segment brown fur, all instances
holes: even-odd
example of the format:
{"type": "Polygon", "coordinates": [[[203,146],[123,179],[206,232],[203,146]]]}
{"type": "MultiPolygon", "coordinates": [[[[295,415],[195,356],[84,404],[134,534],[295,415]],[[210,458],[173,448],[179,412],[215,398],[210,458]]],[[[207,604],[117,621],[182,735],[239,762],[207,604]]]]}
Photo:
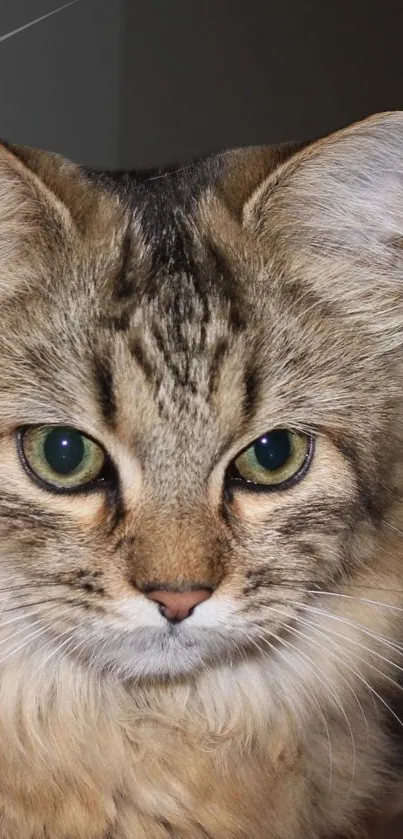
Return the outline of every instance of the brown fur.
{"type": "Polygon", "coordinates": [[[234,151],[181,169],[144,176],[87,172],[50,154],[5,145],[0,152],[0,463],[0,839],[323,839],[366,836],[368,818],[383,817],[399,798],[401,746],[390,724],[398,726],[403,634],[402,507],[403,207],[403,113],[381,115],[309,145],[234,151]],[[22,469],[15,442],[16,428],[44,423],[74,426],[102,443],[119,473],[119,490],[61,495],[40,488],[22,469]],[[252,441],[276,426],[311,432],[317,438],[312,463],[303,480],[284,491],[257,493],[222,487],[229,463],[252,441]],[[150,585],[211,586],[215,593],[187,620],[172,628],[140,591],[150,585]]]}

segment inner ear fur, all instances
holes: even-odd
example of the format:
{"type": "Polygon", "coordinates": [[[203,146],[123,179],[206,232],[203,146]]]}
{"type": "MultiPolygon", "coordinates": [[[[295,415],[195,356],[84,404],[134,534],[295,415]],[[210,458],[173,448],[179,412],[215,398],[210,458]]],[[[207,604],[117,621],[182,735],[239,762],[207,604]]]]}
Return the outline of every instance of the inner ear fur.
{"type": "Polygon", "coordinates": [[[243,224],[258,242],[263,253],[274,255],[285,279],[310,285],[322,298],[341,304],[347,315],[378,337],[384,350],[391,350],[403,344],[403,111],[396,111],[376,115],[313,143],[298,152],[261,183],[246,203],[243,210],[243,224]]]}

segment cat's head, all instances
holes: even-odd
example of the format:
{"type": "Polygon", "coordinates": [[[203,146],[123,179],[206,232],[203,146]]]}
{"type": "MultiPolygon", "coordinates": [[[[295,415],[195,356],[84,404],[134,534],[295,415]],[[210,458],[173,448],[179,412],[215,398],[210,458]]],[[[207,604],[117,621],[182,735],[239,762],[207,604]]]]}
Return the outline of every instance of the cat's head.
{"type": "Polygon", "coordinates": [[[392,519],[400,488],[400,377],[403,330],[403,114],[393,113],[376,117],[304,147],[260,148],[218,155],[177,170],[144,174],[97,175],[42,152],[5,146],[0,150],[0,659],[42,651],[44,658],[71,656],[129,678],[181,677],[237,657],[266,655],[299,619],[299,604],[308,602],[312,591],[332,590],[378,558],[386,518],[392,519]]]}

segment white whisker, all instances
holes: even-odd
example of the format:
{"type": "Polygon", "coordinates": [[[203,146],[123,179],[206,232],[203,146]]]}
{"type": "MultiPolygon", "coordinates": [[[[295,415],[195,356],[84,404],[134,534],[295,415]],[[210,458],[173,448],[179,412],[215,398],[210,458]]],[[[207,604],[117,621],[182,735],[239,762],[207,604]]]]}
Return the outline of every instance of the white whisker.
{"type": "MultiPolygon", "coordinates": [[[[338,695],[331,685],[330,690],[331,694],[342,714],[347,726],[352,746],[352,772],[346,796],[346,800],[348,798],[351,792],[353,785],[356,769],[356,746],[352,727],[347,715],[338,695]]],[[[290,631],[294,634],[298,635],[309,641],[309,637],[292,627],[290,631]]],[[[308,655],[300,650],[298,650],[298,654],[303,656],[303,658],[309,661],[314,667],[314,663],[308,655]]],[[[329,686],[329,680],[324,677],[322,672],[318,671],[318,677],[329,686]]],[[[285,641],[286,644],[290,644],[291,648],[295,650],[296,648],[288,642],[285,641]]],[[[332,652],[327,649],[329,648],[323,648],[327,653],[332,652]]]]}
{"type": "MultiPolygon", "coordinates": [[[[43,603],[43,601],[39,601],[32,604],[24,604],[24,611],[13,617],[3,622],[1,619],[1,611],[0,614],[0,632],[4,628],[27,618],[32,617],[43,614],[41,610],[36,609],[36,605],[37,606],[43,603]],[[33,609],[35,611],[29,611],[33,609]]],[[[50,604],[51,606],[55,605],[60,605],[60,602],[64,602],[58,599],[53,604],[51,600],[45,602],[50,604]]],[[[20,605],[18,608],[22,608],[20,605]]]]}
{"type": "MultiPolygon", "coordinates": [[[[339,673],[339,677],[347,687],[348,690],[352,695],[363,717],[367,732],[369,736],[369,730],[368,721],[364,710],[355,690],[346,677],[339,673]]],[[[328,648],[323,646],[318,642],[301,632],[301,636],[302,636],[327,653],[329,652],[328,648]]],[[[344,663],[342,659],[334,653],[331,654],[342,663],[344,663]]],[[[291,631],[298,633],[293,627],[287,627],[291,631]]],[[[281,610],[271,609],[281,615],[281,610]]],[[[304,620],[299,616],[299,621],[304,622],[304,620]]],[[[351,657],[347,659],[351,662],[351,657]]],[[[356,671],[352,668],[354,673],[356,671]]]]}
{"type": "Polygon", "coordinates": [[[355,595],[351,595],[343,593],[334,592],[328,591],[321,591],[306,589],[300,589],[300,591],[309,594],[324,595],[332,597],[338,597],[353,600],[371,605],[381,606],[381,607],[399,612],[403,612],[403,607],[401,607],[368,598],[359,597],[355,595]]]}
{"type": "MultiPolygon", "coordinates": [[[[403,729],[403,722],[383,698],[369,683],[361,674],[356,671],[345,661],[339,656],[337,656],[337,660],[344,666],[354,674],[356,678],[364,684],[367,688],[384,706],[391,714],[403,729]]],[[[331,650],[320,645],[304,633],[295,629],[295,627],[290,627],[290,631],[299,635],[309,642],[314,643],[319,646],[320,646],[328,653],[335,655],[331,650]]]]}
{"type": "Polygon", "coordinates": [[[403,537],[403,531],[401,530],[397,527],[384,519],[383,522],[384,525],[391,530],[403,537]]]}
{"type": "MultiPolygon", "coordinates": [[[[316,695],[312,689],[309,694],[307,689],[301,684],[299,684],[299,688],[303,691],[308,698],[308,700],[312,699],[317,707],[323,721],[328,745],[329,763],[329,774],[328,791],[331,792],[333,773],[333,756],[329,729],[324,712],[316,695]]],[[[282,658],[287,666],[292,668],[301,682],[300,675],[296,667],[294,666],[292,661],[264,636],[259,636],[259,640],[268,645],[271,650],[282,658]]],[[[270,632],[270,635],[279,643],[286,645],[282,638],[275,633],[270,632]]],[[[295,653],[299,654],[297,648],[292,646],[295,653]]],[[[311,669],[314,675],[318,676],[312,667],[311,669]]]]}
{"type": "MultiPolygon", "coordinates": [[[[298,620],[308,625],[320,634],[326,637],[330,634],[358,647],[362,650],[371,654],[382,660],[386,663],[402,672],[403,672],[403,667],[375,650],[363,644],[359,641],[348,636],[331,629],[320,629],[317,625],[310,621],[305,620],[299,616],[298,620]]],[[[385,678],[389,678],[389,677],[368,662],[366,663],[370,666],[377,672],[385,678]]],[[[398,685],[393,679],[391,681],[403,691],[403,687],[398,685]]],[[[359,624],[357,624],[357,629],[360,629],[359,624]]]]}
{"type": "Polygon", "coordinates": [[[59,13],[71,6],[81,1],[79,0],[69,0],[71,1],[27,23],[11,31],[0,36],[0,42],[5,41],[30,28],[45,20],[46,19],[59,13]]]}
{"type": "MultiPolygon", "coordinates": [[[[4,627],[20,620],[29,619],[33,613],[34,616],[43,614],[39,611],[32,613],[22,613],[4,624],[0,624],[0,630],[4,627]]],[[[10,637],[12,641],[13,640],[20,635],[22,635],[27,631],[27,627],[25,625],[13,633],[12,638],[9,634],[4,638],[0,638],[0,646],[6,644],[10,642],[10,637]]],[[[55,604],[51,604],[53,608],[61,604],[57,603],[55,604]]],[[[54,622],[50,622],[45,626],[52,626],[54,622]]],[[[69,607],[69,609],[62,612],[61,615],[68,611],[73,607],[69,607]]]]}
{"type": "MultiPolygon", "coordinates": [[[[341,712],[348,728],[352,746],[352,755],[353,761],[352,770],[352,774],[349,786],[348,795],[349,795],[352,788],[353,781],[355,776],[356,762],[356,749],[353,731],[352,727],[347,715],[338,695],[333,686],[329,684],[329,680],[318,670],[317,674],[321,681],[326,683],[329,687],[330,693],[337,706],[341,712]]],[[[311,658],[306,653],[292,645],[291,642],[281,639],[283,644],[288,645],[295,651],[297,651],[299,656],[310,663],[310,670],[313,666],[316,670],[315,665],[311,658]]],[[[309,641],[309,637],[294,628],[288,627],[293,634],[299,635],[309,641]]],[[[321,647],[328,653],[330,652],[327,648],[321,647]]]]}
{"type": "Polygon", "coordinates": [[[350,619],[333,614],[323,609],[299,602],[293,601],[293,605],[299,608],[302,608],[306,611],[310,611],[315,614],[322,615],[331,619],[345,624],[359,630],[367,636],[379,641],[389,644],[390,648],[393,648],[402,654],[403,650],[403,646],[386,638],[386,637],[373,632],[365,628],[361,625],[350,619]]]}
{"type": "MultiPolygon", "coordinates": [[[[62,639],[66,635],[68,636],[65,641],[54,647],[48,657],[41,662],[40,670],[41,668],[42,670],[52,657],[59,653],[67,644],[73,640],[71,636],[72,631],[71,626],[58,635],[58,640],[62,639]]],[[[80,621],[74,625],[74,631],[85,625],[88,621],[87,616],[80,621]]],[[[83,640],[75,645],[74,650],[76,650],[85,645],[87,638],[84,638],[83,640]]]]}
{"type": "MultiPolygon", "coordinates": [[[[15,583],[15,577],[13,577],[13,585],[6,586],[0,589],[0,593],[5,593],[17,591],[24,591],[27,589],[37,589],[41,590],[44,586],[50,586],[59,587],[60,583],[56,584],[51,580],[37,582],[15,583]]],[[[2,581],[4,582],[4,578],[2,581]]]]}
{"type": "MultiPolygon", "coordinates": [[[[8,659],[30,645],[31,641],[35,638],[45,635],[47,631],[53,628],[59,621],[62,616],[70,613],[73,607],[69,606],[58,615],[55,622],[54,620],[40,625],[37,629],[25,636],[24,642],[17,647],[12,649],[6,656],[0,658],[0,664],[4,664],[8,659]]],[[[24,627],[13,634],[12,639],[8,638],[0,640],[0,644],[9,643],[16,637],[24,633],[26,627],[24,627]]]]}
{"type": "MultiPolygon", "coordinates": [[[[197,166],[197,162],[191,162],[175,169],[168,171],[162,172],[158,174],[150,176],[146,180],[146,182],[157,180],[169,177],[182,172],[193,169],[197,166]]],[[[231,150],[227,150],[222,152],[218,152],[214,157],[219,158],[230,155],[232,152],[231,150]]]]}
{"type": "Polygon", "coordinates": [[[34,606],[45,605],[51,603],[57,603],[64,602],[62,597],[58,597],[56,598],[48,598],[36,601],[30,604],[29,602],[25,603],[18,603],[17,605],[11,606],[5,609],[0,610],[0,627],[1,625],[1,616],[9,613],[18,611],[22,609],[25,609],[30,606],[34,606]]]}

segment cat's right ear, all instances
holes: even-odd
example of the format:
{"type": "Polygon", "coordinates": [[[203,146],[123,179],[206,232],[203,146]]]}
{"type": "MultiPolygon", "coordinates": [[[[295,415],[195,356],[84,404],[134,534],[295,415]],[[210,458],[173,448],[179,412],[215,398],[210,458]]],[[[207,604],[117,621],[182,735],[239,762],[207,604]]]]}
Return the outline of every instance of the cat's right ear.
{"type": "Polygon", "coordinates": [[[120,204],[117,198],[111,198],[106,190],[98,188],[87,176],[80,166],[56,154],[29,147],[0,143],[0,298],[15,294],[19,289],[24,293],[35,283],[50,283],[57,272],[65,248],[66,254],[80,254],[82,247],[90,241],[94,254],[111,245],[116,227],[125,228],[125,207],[120,204]]]}

